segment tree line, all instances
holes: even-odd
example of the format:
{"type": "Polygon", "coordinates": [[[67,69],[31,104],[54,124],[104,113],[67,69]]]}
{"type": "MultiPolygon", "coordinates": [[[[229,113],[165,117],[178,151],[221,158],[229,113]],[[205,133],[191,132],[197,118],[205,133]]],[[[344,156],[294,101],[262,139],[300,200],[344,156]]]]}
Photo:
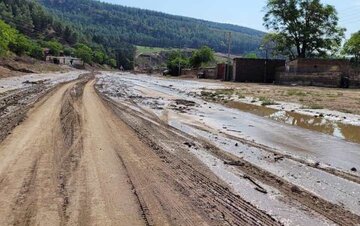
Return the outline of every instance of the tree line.
{"type": "Polygon", "coordinates": [[[257,51],[264,33],[248,28],[232,25],[216,23],[184,17],[170,15],[163,13],[111,4],[90,0],[40,0],[44,5],[61,18],[65,18],[69,22],[76,23],[82,32],[92,36],[92,39],[102,43],[108,43],[112,46],[119,42],[126,42],[134,45],[158,47],[173,48],[197,48],[206,45],[218,52],[227,52],[227,41],[223,33],[230,31],[233,33],[232,42],[232,50],[234,54],[240,54],[257,51]]]}

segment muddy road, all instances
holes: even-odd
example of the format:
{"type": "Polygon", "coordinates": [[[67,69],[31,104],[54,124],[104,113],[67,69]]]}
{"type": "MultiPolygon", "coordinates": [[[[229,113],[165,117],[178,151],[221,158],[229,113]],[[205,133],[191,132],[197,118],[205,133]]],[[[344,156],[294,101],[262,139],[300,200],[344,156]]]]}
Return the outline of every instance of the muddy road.
{"type": "MultiPolygon", "coordinates": [[[[100,74],[84,74],[77,79],[57,84],[43,91],[42,95],[29,102],[20,120],[12,116],[17,114],[9,105],[17,106],[23,95],[4,103],[4,113],[15,125],[6,129],[0,147],[0,225],[358,225],[360,221],[360,174],[347,169],[350,163],[355,163],[359,152],[359,145],[324,136],[324,145],[328,141],[328,149],[333,144],[350,149],[352,162],[346,163],[322,157],[322,153],[311,149],[302,156],[295,148],[274,147],[255,136],[251,139],[237,135],[236,131],[216,120],[210,123],[213,116],[200,107],[216,110],[216,106],[192,95],[189,85],[178,82],[169,85],[160,79],[152,80],[142,76],[104,72],[100,74]]],[[[281,128],[285,125],[275,123],[271,126],[281,128]]]]}

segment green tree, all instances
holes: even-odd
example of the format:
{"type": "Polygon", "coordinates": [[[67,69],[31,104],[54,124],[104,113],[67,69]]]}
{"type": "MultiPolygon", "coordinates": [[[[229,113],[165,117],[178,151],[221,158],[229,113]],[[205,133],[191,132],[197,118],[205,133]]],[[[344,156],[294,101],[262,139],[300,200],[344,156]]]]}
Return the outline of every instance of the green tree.
{"type": "Polygon", "coordinates": [[[104,63],[106,59],[106,54],[104,52],[97,50],[95,52],[94,50],[93,57],[93,61],[96,63],[100,64],[104,64],[104,63]]]}
{"type": "Polygon", "coordinates": [[[86,63],[91,64],[93,59],[92,56],[93,55],[92,50],[91,48],[84,44],[77,44],[75,47],[75,56],[83,60],[85,64],[86,63]]]}
{"type": "Polygon", "coordinates": [[[75,53],[75,49],[70,47],[66,47],[65,49],[64,47],[64,55],[67,56],[73,56],[75,53]]]}
{"type": "Polygon", "coordinates": [[[345,29],[338,26],[338,18],[336,10],[333,6],[323,4],[318,0],[267,0],[266,11],[264,18],[264,24],[267,29],[272,29],[274,33],[272,37],[278,46],[277,50],[286,50],[285,53],[291,57],[293,56],[302,58],[314,56],[322,56],[335,51],[338,49],[344,36],[345,29]]]}
{"type": "Polygon", "coordinates": [[[360,59],[360,31],[357,32],[351,35],[351,37],[344,45],[343,52],[346,54],[352,55],[355,57],[356,61],[359,61],[360,59]]]}
{"type": "Polygon", "coordinates": [[[11,42],[10,41],[9,48],[10,50],[18,55],[30,54],[29,53],[31,49],[32,49],[34,44],[28,38],[21,34],[18,34],[16,38],[11,42]]]}
{"type": "Polygon", "coordinates": [[[51,55],[58,56],[60,55],[60,53],[64,48],[62,44],[55,40],[51,40],[53,41],[49,41],[44,43],[44,47],[49,48],[50,52],[51,55]]]}
{"type": "Polygon", "coordinates": [[[257,59],[258,57],[256,53],[249,53],[243,56],[246,58],[253,59],[257,59]]]}
{"type": "Polygon", "coordinates": [[[108,59],[106,63],[107,64],[112,67],[115,68],[117,67],[116,60],[111,58],[112,59],[108,59]]]}
{"type": "Polygon", "coordinates": [[[9,48],[9,45],[10,43],[15,41],[17,36],[17,31],[11,27],[1,20],[0,21],[0,55],[2,55],[6,54],[9,48]]]}
{"type": "Polygon", "coordinates": [[[189,63],[189,58],[188,58],[180,51],[173,51],[170,55],[167,61],[167,67],[172,75],[177,76],[179,75],[179,72],[181,69],[189,67],[190,61],[189,63]]]}
{"type": "Polygon", "coordinates": [[[199,49],[195,51],[190,59],[190,63],[192,66],[197,68],[203,65],[204,64],[206,64],[215,60],[214,53],[214,51],[210,48],[208,46],[204,46],[199,49]]]}
{"type": "Polygon", "coordinates": [[[34,42],[29,53],[29,57],[30,56],[39,60],[43,60],[44,58],[44,52],[40,45],[39,45],[35,43],[34,42]]]}

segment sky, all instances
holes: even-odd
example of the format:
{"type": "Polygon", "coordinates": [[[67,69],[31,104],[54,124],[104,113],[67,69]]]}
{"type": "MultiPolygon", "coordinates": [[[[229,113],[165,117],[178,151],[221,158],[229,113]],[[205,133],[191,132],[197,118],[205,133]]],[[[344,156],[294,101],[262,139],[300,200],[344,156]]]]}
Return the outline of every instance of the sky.
{"type": "MultiPolygon", "coordinates": [[[[252,28],[263,31],[266,31],[263,25],[262,18],[264,14],[263,9],[267,0],[186,0],[101,0],[108,2],[128,6],[158,11],[176,15],[186,16],[201,19],[217,22],[228,23],[252,28]]],[[[322,0],[323,3],[334,5],[339,13],[340,25],[347,28],[347,36],[348,38],[351,34],[360,30],[360,0],[322,0]]]]}

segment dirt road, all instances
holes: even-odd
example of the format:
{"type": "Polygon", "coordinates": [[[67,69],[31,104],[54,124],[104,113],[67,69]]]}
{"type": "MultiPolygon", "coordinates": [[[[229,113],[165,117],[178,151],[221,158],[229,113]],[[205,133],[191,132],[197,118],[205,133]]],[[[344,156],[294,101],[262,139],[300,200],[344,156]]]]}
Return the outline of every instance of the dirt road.
{"type": "MultiPolygon", "coordinates": [[[[334,173],[329,176],[335,183],[342,181],[345,187],[335,195],[344,195],[341,205],[299,186],[265,168],[260,167],[247,159],[238,157],[220,148],[214,143],[199,136],[194,136],[173,127],[152,112],[143,110],[131,97],[126,97],[126,101],[115,101],[95,87],[96,80],[91,74],[77,80],[61,85],[47,94],[28,112],[27,118],[8,135],[0,144],[0,225],[315,225],[355,225],[360,222],[358,208],[348,200],[358,202],[356,190],[359,186],[356,174],[347,179],[334,173]]],[[[321,169],[318,173],[329,174],[321,169]]]]}
{"type": "Polygon", "coordinates": [[[37,104],[35,108],[29,112],[28,118],[19,126],[1,143],[0,150],[0,225],[170,225],[213,225],[224,224],[228,221],[256,225],[279,225],[272,218],[244,201],[217,182],[214,176],[207,176],[194,170],[190,165],[180,166],[182,159],[174,158],[171,168],[166,162],[169,154],[165,154],[160,158],[153,150],[158,148],[149,146],[140,139],[136,133],[117,117],[111,109],[107,107],[94,90],[92,81],[83,80],[72,82],[62,86],[37,104]],[[174,167],[185,168],[183,173],[177,173],[174,167]],[[225,195],[210,199],[214,192],[225,195]],[[201,180],[201,184],[195,184],[195,180],[201,180]]]}

